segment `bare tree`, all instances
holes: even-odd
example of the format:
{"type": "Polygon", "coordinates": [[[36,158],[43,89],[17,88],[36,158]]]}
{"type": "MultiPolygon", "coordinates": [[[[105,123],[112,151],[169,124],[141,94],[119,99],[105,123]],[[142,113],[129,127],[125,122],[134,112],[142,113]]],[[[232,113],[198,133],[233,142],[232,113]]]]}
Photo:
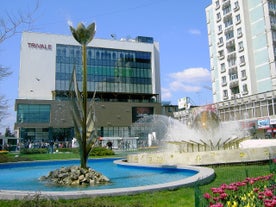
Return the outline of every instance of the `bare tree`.
{"type": "MultiPolygon", "coordinates": [[[[0,17],[0,44],[2,43],[16,34],[30,28],[34,21],[33,17],[35,12],[37,11],[39,5],[39,1],[37,1],[35,6],[33,10],[24,12],[25,13],[19,12],[15,14],[13,14],[8,12],[4,14],[2,13],[0,17]]],[[[8,115],[7,111],[8,107],[8,102],[5,97],[4,95],[0,95],[0,124],[4,118],[8,115]]],[[[0,62],[0,81],[1,81],[8,76],[12,74],[12,72],[10,68],[3,66],[0,62]]]]}

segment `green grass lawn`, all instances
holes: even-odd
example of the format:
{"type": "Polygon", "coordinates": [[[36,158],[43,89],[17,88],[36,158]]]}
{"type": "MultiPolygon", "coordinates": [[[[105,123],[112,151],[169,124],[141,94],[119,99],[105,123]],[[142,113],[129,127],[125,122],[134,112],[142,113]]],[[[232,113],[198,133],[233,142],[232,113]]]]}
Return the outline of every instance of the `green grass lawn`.
{"type": "MultiPolygon", "coordinates": [[[[56,200],[50,199],[46,200],[40,199],[39,194],[34,198],[27,198],[21,201],[17,200],[8,201],[4,200],[0,200],[0,207],[8,206],[12,207],[23,206],[35,206],[40,207],[44,206],[47,207],[54,206],[75,207],[80,206],[87,207],[85,206],[104,207],[193,207],[195,201],[194,192],[194,188],[180,188],[175,190],[165,190],[154,192],[143,193],[129,196],[116,196],[102,197],[67,200],[56,200]]],[[[211,187],[216,187],[224,183],[230,183],[242,180],[246,177],[246,174],[251,177],[261,175],[265,175],[270,174],[268,164],[259,164],[249,165],[243,164],[245,165],[220,166],[212,167],[215,169],[216,177],[212,182],[206,185],[200,186],[200,189],[202,193],[209,191],[211,187]]],[[[24,156],[24,158],[35,160],[58,159],[73,159],[78,158],[78,154],[42,154],[40,155],[32,155],[24,156]]]]}

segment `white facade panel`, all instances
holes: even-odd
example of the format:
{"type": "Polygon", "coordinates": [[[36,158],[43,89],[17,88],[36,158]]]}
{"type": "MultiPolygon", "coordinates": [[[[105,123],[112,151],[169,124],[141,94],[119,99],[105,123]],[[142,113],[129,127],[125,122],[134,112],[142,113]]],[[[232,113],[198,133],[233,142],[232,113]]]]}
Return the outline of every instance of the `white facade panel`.
{"type": "MultiPolygon", "coordinates": [[[[22,36],[21,44],[20,65],[18,97],[20,99],[31,99],[52,100],[52,93],[55,89],[56,52],[56,45],[59,44],[80,46],[72,36],[48,34],[24,32],[22,36]]],[[[161,99],[160,76],[159,53],[159,45],[156,41],[152,44],[126,40],[119,41],[117,40],[97,39],[93,39],[88,45],[88,47],[95,47],[115,49],[139,51],[151,52],[152,56],[152,94],[159,94],[159,102],[161,99]]]]}

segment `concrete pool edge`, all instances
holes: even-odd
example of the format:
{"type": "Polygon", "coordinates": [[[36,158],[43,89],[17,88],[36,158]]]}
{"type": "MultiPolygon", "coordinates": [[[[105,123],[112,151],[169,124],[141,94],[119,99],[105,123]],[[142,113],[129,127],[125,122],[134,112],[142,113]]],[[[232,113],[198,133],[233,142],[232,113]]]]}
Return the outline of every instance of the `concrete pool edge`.
{"type": "Polygon", "coordinates": [[[199,172],[197,174],[187,178],[171,182],[160,184],[151,185],[134,187],[123,188],[105,189],[100,190],[68,191],[28,191],[6,190],[0,190],[0,200],[7,200],[20,199],[18,200],[29,198],[38,194],[40,197],[54,199],[73,199],[89,197],[104,196],[131,195],[149,191],[170,190],[176,189],[180,187],[186,187],[193,186],[196,184],[200,185],[211,182],[215,176],[214,170],[210,168],[205,167],[183,166],[171,166],[165,165],[167,166],[157,165],[143,165],[135,163],[129,163],[122,160],[116,160],[115,163],[121,165],[131,166],[152,167],[174,167],[180,169],[194,170],[199,172]]]}

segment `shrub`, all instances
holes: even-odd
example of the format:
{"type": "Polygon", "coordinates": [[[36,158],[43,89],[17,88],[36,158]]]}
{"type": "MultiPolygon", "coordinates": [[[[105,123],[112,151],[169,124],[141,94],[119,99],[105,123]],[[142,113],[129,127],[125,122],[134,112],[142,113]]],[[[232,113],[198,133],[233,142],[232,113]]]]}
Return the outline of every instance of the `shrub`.
{"type": "Polygon", "coordinates": [[[6,150],[0,150],[0,154],[8,154],[8,151],[6,150]]]}
{"type": "Polygon", "coordinates": [[[23,154],[44,154],[48,153],[48,149],[46,148],[30,148],[32,149],[28,148],[22,148],[21,150],[20,148],[20,153],[23,154]]]}
{"type": "Polygon", "coordinates": [[[6,155],[8,154],[0,154],[0,163],[8,162],[9,160],[8,156],[6,155]]]}
{"type": "Polygon", "coordinates": [[[55,150],[58,150],[60,152],[68,152],[76,154],[79,153],[79,148],[58,148],[55,150]]]}
{"type": "Polygon", "coordinates": [[[93,147],[89,155],[92,156],[108,156],[116,154],[111,150],[103,147],[95,147],[94,149],[93,147]]]}

